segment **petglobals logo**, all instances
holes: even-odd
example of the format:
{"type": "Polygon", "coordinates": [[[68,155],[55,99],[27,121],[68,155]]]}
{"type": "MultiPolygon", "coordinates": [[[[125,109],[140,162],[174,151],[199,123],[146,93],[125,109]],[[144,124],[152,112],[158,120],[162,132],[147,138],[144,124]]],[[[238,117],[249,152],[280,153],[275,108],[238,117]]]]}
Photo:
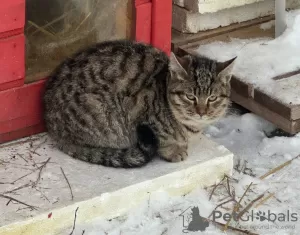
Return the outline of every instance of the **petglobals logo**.
{"type": "Polygon", "coordinates": [[[222,218],[223,220],[227,222],[231,220],[238,221],[257,221],[264,222],[262,221],[277,222],[275,221],[282,222],[296,222],[300,219],[299,218],[297,213],[293,213],[288,210],[286,212],[282,213],[276,213],[269,210],[265,212],[266,211],[260,211],[256,212],[252,210],[253,211],[248,211],[251,212],[243,215],[244,216],[239,217],[238,213],[223,213],[220,211],[216,210],[212,212],[213,221],[215,221],[222,218]]]}

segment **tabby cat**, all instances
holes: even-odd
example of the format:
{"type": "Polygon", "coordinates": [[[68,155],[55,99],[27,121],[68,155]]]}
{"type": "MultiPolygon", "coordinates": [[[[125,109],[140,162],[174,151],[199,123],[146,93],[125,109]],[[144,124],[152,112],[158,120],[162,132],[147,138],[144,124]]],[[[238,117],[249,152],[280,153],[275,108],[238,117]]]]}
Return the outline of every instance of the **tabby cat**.
{"type": "Polygon", "coordinates": [[[47,81],[44,97],[44,116],[49,135],[55,140],[62,151],[78,159],[92,163],[115,167],[139,167],[150,161],[155,155],[171,162],[183,161],[187,156],[188,138],[192,135],[201,131],[203,127],[219,118],[225,113],[229,103],[231,70],[234,59],[221,63],[196,55],[188,55],[181,58],[177,57],[172,53],[170,58],[163,52],[149,45],[125,40],[103,42],[82,51],[67,59],[58,66],[47,81]]]}

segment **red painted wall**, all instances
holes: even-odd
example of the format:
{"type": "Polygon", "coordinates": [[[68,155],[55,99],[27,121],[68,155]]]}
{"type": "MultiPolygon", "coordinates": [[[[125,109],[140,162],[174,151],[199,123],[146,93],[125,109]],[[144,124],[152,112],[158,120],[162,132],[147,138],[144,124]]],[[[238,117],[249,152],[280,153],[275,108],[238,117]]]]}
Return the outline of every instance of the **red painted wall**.
{"type": "MultiPolygon", "coordinates": [[[[41,132],[45,130],[43,124],[41,99],[45,83],[45,79],[31,84],[24,85],[25,67],[24,54],[25,50],[23,33],[24,29],[25,13],[25,0],[2,0],[0,6],[0,143],[20,138],[41,132]]],[[[172,0],[135,0],[136,17],[135,37],[137,41],[141,41],[152,44],[169,54],[171,46],[171,30],[172,0]]]]}

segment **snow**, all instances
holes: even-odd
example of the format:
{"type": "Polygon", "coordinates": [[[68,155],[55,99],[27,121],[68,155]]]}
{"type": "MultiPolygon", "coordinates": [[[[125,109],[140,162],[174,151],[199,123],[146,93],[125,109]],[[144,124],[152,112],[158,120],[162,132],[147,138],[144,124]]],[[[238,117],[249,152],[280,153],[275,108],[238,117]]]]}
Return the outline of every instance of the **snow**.
{"type": "MultiPolygon", "coordinates": [[[[278,85],[277,81],[271,79],[276,76],[300,69],[300,26],[300,9],[287,13],[287,29],[281,36],[275,39],[268,38],[244,39],[233,39],[229,42],[215,42],[201,46],[196,50],[200,54],[219,61],[224,61],[237,56],[237,58],[233,72],[238,78],[247,83],[254,85],[254,87],[265,91],[274,98],[288,105],[292,100],[294,104],[300,104],[300,94],[295,88],[289,93],[290,89],[286,92],[281,92],[287,87],[295,87],[293,79],[282,79],[282,83],[285,88],[276,88],[278,85]],[[274,95],[274,89],[277,89],[274,95]]],[[[260,27],[268,28],[272,22],[260,27]]]]}
{"type": "MultiPolygon", "coordinates": [[[[229,115],[206,129],[205,134],[234,153],[236,157],[236,166],[234,174],[230,182],[230,188],[235,191],[236,197],[240,199],[249,185],[253,185],[240,204],[244,206],[261,194],[270,195],[274,192],[274,196],[258,207],[250,210],[249,214],[244,215],[244,218],[251,218],[247,221],[231,222],[231,226],[259,234],[268,235],[300,234],[300,222],[288,221],[282,222],[278,219],[271,221],[274,218],[284,214],[287,221],[287,213],[296,213],[298,221],[300,217],[300,186],[298,182],[300,175],[299,169],[300,165],[300,159],[296,159],[289,165],[264,179],[258,179],[270,170],[300,154],[300,134],[290,137],[277,137],[269,138],[265,136],[276,128],[262,118],[250,113],[242,115],[229,115]],[[268,212],[272,214],[269,222],[262,217],[257,217],[259,212],[265,213],[265,217],[268,217],[268,212]]],[[[171,196],[163,191],[154,192],[149,196],[149,200],[143,202],[138,208],[131,211],[125,215],[108,221],[97,217],[88,225],[77,224],[74,234],[81,235],[84,230],[84,235],[100,235],[104,234],[115,235],[123,234],[130,235],[148,234],[153,235],[179,235],[187,233],[187,226],[191,220],[191,208],[198,207],[202,217],[208,218],[217,205],[228,200],[224,187],[216,188],[211,201],[209,198],[212,191],[212,187],[205,189],[197,189],[187,195],[180,197],[171,196]],[[184,212],[185,217],[181,216],[184,212]]],[[[204,232],[199,231],[188,234],[207,234],[218,235],[225,234],[211,222],[204,232]]],[[[216,210],[231,214],[233,207],[233,203],[228,203],[222,208],[216,210]]],[[[217,218],[219,212],[215,212],[216,221],[225,224],[225,219],[217,218]]],[[[239,234],[228,229],[226,234],[239,234]]],[[[70,231],[71,227],[64,232],[70,231]]]]}
{"type": "Polygon", "coordinates": [[[275,26],[275,20],[274,20],[267,22],[260,25],[260,29],[266,30],[270,29],[275,26]]]}

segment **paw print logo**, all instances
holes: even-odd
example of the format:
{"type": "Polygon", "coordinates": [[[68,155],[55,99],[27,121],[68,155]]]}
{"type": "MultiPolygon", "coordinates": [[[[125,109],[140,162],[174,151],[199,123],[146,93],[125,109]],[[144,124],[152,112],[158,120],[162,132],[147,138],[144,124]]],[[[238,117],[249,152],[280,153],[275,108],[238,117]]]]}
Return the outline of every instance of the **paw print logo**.
{"type": "Polygon", "coordinates": [[[256,213],[256,219],[262,222],[263,221],[268,220],[266,216],[265,212],[262,212],[260,211],[256,213]]]}

